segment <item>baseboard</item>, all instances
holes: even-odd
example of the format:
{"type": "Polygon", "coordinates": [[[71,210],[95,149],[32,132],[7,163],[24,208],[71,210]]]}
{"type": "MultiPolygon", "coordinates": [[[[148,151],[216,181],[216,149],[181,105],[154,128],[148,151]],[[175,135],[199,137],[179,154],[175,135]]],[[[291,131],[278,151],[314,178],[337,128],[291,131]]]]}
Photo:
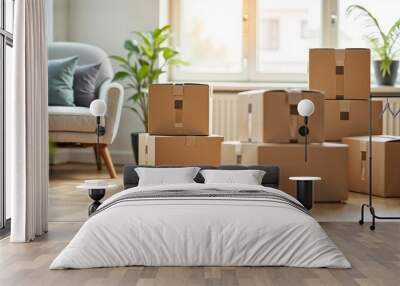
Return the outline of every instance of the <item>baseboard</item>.
{"type": "MultiPolygon", "coordinates": [[[[59,164],[71,162],[78,163],[91,163],[95,164],[94,152],[92,148],[77,148],[75,149],[65,149],[57,150],[56,153],[50,161],[50,164],[59,164]]],[[[119,165],[134,164],[135,162],[133,156],[132,151],[121,150],[109,150],[114,164],[119,165]]]]}

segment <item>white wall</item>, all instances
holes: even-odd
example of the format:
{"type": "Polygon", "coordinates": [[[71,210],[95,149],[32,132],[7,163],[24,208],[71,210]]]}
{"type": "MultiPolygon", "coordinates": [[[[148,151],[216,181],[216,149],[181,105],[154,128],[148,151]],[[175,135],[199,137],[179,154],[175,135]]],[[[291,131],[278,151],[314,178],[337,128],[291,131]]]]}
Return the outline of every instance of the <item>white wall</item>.
{"type": "MultiPolygon", "coordinates": [[[[102,48],[109,54],[124,54],[123,44],[125,40],[132,36],[132,31],[148,31],[160,25],[165,18],[160,16],[166,13],[165,9],[167,0],[63,0],[53,0],[54,11],[53,28],[55,41],[71,41],[91,44],[102,48]]],[[[131,149],[130,136],[131,132],[142,131],[142,127],[136,116],[129,109],[123,109],[122,118],[117,137],[110,149],[113,159],[115,163],[128,163],[133,161],[133,157],[131,149]]],[[[69,158],[75,161],[79,160],[93,162],[93,155],[91,150],[84,151],[80,150],[77,154],[60,154],[58,161],[69,158]]]]}
{"type": "Polygon", "coordinates": [[[52,2],[53,12],[52,16],[48,16],[51,18],[51,23],[49,20],[49,26],[52,22],[53,26],[51,30],[49,27],[49,34],[51,31],[54,35],[49,35],[49,39],[56,41],[63,41],[68,39],[68,30],[69,4],[69,0],[48,0],[48,2],[52,2]]]}

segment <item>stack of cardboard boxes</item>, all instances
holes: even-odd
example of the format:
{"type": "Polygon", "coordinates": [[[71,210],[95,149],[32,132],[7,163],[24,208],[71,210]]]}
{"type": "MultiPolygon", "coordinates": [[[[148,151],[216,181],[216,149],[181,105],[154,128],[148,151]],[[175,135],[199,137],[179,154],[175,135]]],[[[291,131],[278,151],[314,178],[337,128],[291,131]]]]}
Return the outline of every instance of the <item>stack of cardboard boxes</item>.
{"type": "MultiPolygon", "coordinates": [[[[370,93],[370,49],[347,49],[343,50],[325,49],[310,49],[309,87],[325,91],[325,134],[327,140],[341,141],[349,146],[348,174],[349,182],[349,190],[359,192],[368,193],[368,140],[369,126],[368,101],[370,93]]],[[[371,113],[373,138],[372,142],[373,172],[373,194],[384,197],[400,197],[400,178],[394,174],[400,165],[400,137],[377,135],[382,133],[382,120],[380,114],[382,110],[382,101],[373,101],[371,113]]]]}
{"type": "MultiPolygon", "coordinates": [[[[368,135],[368,99],[370,91],[370,52],[366,49],[348,49],[344,50],[326,49],[311,49],[309,56],[309,91],[255,91],[240,93],[238,105],[238,133],[240,142],[224,142],[221,155],[221,164],[271,164],[280,166],[280,189],[293,195],[295,194],[295,184],[287,179],[291,176],[321,176],[323,181],[316,183],[315,201],[343,201],[347,199],[349,186],[348,181],[349,170],[348,151],[348,145],[341,143],[342,137],[368,135]],[[304,98],[311,99],[315,106],[315,112],[309,119],[309,138],[311,143],[308,148],[308,162],[304,161],[304,138],[299,135],[298,129],[302,124],[303,118],[297,114],[297,103],[304,98]]],[[[379,116],[382,106],[381,102],[373,102],[373,134],[382,134],[382,121],[379,116]]]]}
{"type": "Polygon", "coordinates": [[[325,143],[324,110],[324,94],[318,91],[308,90],[273,90],[271,91],[257,91],[243,92],[239,94],[237,114],[239,118],[238,135],[241,142],[223,142],[221,164],[237,164],[250,165],[254,164],[271,165],[276,165],[280,167],[280,188],[291,195],[295,195],[295,184],[289,180],[289,176],[320,176],[324,179],[316,184],[315,201],[342,201],[347,199],[347,169],[340,166],[347,166],[347,145],[335,143],[325,143]],[[308,139],[311,144],[308,147],[308,161],[305,163],[303,138],[297,130],[304,124],[304,118],[297,113],[297,104],[303,99],[309,99],[314,103],[315,109],[314,114],[310,117],[308,126],[310,131],[308,139]],[[338,172],[332,172],[332,168],[336,168],[338,172]],[[331,167],[326,168],[327,161],[331,167]]]}
{"type": "MultiPolygon", "coordinates": [[[[370,49],[310,49],[309,56],[309,88],[323,91],[325,95],[325,114],[324,118],[325,132],[325,139],[328,141],[336,141],[340,142],[344,137],[353,136],[362,136],[367,135],[369,130],[368,113],[368,100],[370,93],[370,49]]],[[[382,109],[382,103],[377,101],[372,103],[372,116],[373,120],[372,129],[373,134],[382,134],[382,121],[379,115],[382,109]]]]}
{"type": "Polygon", "coordinates": [[[140,134],[139,139],[139,164],[155,166],[164,165],[179,165],[183,166],[194,165],[208,165],[217,166],[220,162],[222,136],[209,136],[209,116],[210,86],[201,84],[156,84],[149,87],[149,103],[148,134],[140,134]]]}

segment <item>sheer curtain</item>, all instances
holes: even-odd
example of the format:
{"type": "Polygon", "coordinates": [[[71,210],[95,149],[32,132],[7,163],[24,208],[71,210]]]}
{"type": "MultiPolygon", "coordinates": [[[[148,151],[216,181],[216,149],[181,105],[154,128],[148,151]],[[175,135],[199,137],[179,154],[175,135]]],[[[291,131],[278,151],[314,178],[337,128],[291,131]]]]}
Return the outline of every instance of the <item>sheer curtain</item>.
{"type": "Polygon", "coordinates": [[[6,177],[6,187],[11,188],[11,233],[10,242],[25,242],[33,240],[36,236],[40,236],[47,231],[48,163],[48,144],[47,87],[47,45],[45,0],[17,0],[15,4],[14,47],[13,94],[6,99],[7,108],[6,115],[6,148],[7,152],[6,157],[7,170],[6,177]]]}

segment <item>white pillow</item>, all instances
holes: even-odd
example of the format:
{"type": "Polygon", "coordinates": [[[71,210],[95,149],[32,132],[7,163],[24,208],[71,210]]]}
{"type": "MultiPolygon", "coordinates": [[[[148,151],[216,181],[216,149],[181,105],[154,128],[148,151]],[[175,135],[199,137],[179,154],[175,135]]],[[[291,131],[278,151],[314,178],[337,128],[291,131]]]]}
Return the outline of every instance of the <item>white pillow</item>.
{"type": "Polygon", "coordinates": [[[138,175],[139,179],[138,185],[141,186],[154,185],[177,184],[194,183],[194,179],[201,168],[195,167],[168,168],[153,168],[139,167],[134,169],[138,175]]]}
{"type": "Polygon", "coordinates": [[[207,169],[200,172],[203,176],[206,184],[215,183],[229,183],[238,184],[257,185],[261,185],[264,176],[266,172],[261,170],[217,170],[207,169]]]}

